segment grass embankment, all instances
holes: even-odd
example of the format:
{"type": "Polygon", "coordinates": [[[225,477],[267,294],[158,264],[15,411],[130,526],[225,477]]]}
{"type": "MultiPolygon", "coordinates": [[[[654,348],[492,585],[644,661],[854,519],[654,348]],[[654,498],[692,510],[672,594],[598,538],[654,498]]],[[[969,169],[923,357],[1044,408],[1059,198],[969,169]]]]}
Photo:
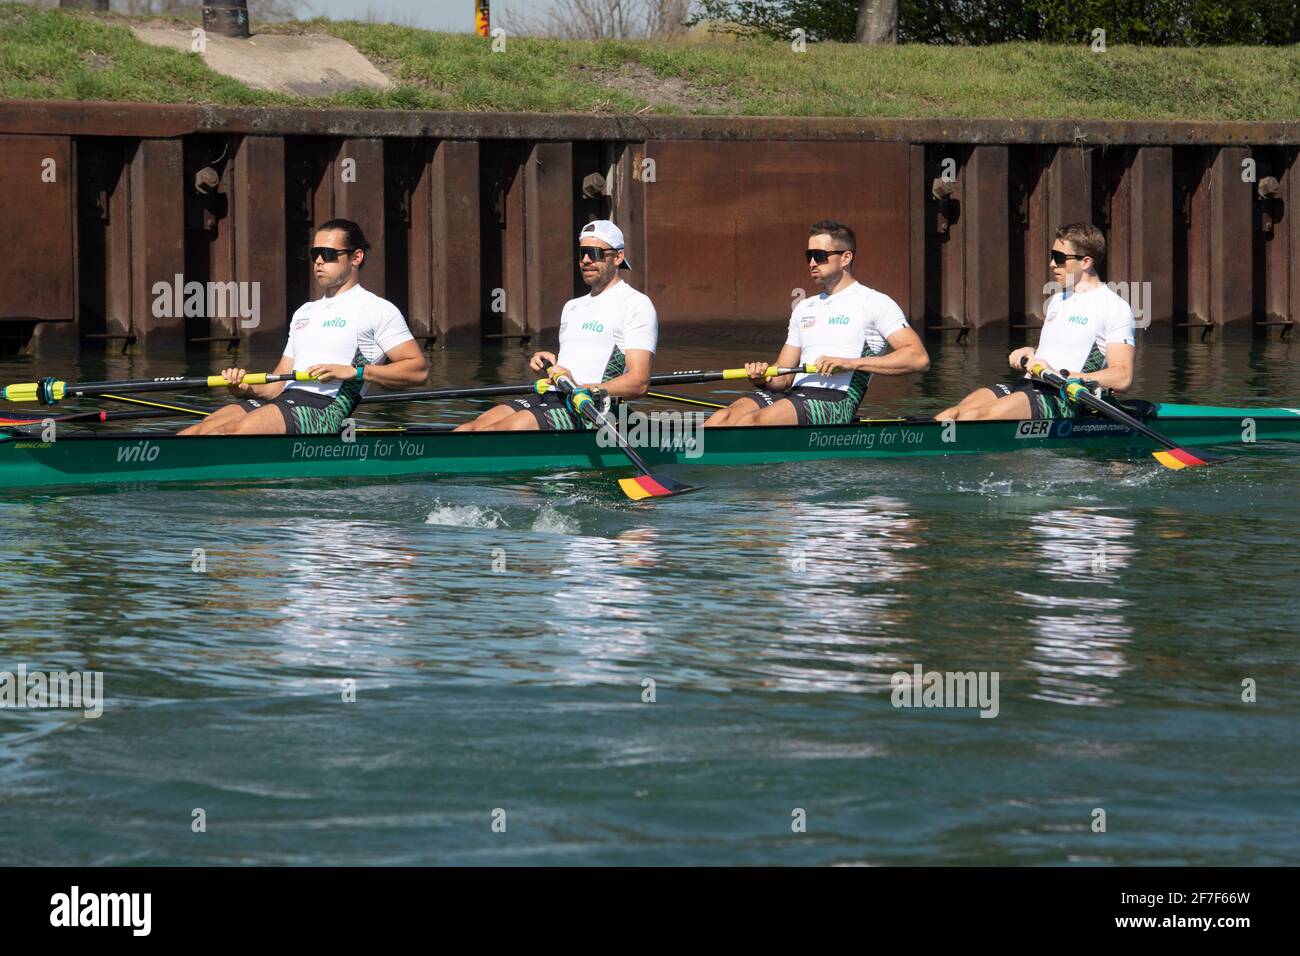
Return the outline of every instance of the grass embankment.
{"type": "Polygon", "coordinates": [[[0,98],[332,106],[375,108],[803,116],[1252,120],[1293,120],[1300,116],[1300,47],[1166,49],[1114,46],[1099,54],[1084,46],[1016,44],[979,48],[911,46],[876,48],[838,44],[809,44],[805,53],[772,41],[588,42],[508,37],[505,52],[492,52],[488,41],[469,35],[443,34],[396,26],[314,20],[301,23],[256,25],[260,31],[329,33],[351,43],[396,81],[394,89],[307,99],[253,90],[209,70],[199,56],[151,46],[135,39],[120,16],[102,17],[0,3],[0,98]]]}

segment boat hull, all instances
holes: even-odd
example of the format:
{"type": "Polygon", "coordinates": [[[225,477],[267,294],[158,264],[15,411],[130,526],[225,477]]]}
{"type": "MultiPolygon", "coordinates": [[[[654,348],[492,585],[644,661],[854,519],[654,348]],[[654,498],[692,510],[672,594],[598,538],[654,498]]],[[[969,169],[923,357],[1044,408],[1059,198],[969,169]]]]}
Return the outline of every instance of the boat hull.
{"type": "MultiPolygon", "coordinates": [[[[627,460],[616,447],[603,447],[595,433],[381,431],[361,431],[351,443],[334,436],[183,436],[142,432],[75,435],[47,443],[17,432],[0,432],[0,488],[28,488],[187,481],[237,482],[307,478],[378,478],[446,474],[529,473],[552,470],[628,468],[627,460]]],[[[1070,420],[952,423],[887,421],[840,426],[697,429],[703,440],[694,445],[666,431],[657,443],[636,449],[652,465],[725,466],[808,460],[894,458],[957,454],[986,454],[1038,448],[1081,449],[1144,452],[1152,449],[1151,441],[1105,419],[1089,417],[1070,420]]],[[[1147,423],[1182,444],[1237,446],[1246,451],[1253,442],[1300,441],[1300,410],[1163,405],[1147,423]]]]}

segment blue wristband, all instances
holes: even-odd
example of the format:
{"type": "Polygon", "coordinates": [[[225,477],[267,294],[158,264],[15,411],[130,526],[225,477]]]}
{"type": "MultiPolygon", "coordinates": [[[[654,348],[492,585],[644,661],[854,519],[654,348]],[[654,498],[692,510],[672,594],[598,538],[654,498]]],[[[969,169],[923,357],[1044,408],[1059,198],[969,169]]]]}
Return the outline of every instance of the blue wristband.
{"type": "Polygon", "coordinates": [[[357,366],[356,371],[355,379],[359,382],[363,381],[364,370],[364,366],[357,366]]]}

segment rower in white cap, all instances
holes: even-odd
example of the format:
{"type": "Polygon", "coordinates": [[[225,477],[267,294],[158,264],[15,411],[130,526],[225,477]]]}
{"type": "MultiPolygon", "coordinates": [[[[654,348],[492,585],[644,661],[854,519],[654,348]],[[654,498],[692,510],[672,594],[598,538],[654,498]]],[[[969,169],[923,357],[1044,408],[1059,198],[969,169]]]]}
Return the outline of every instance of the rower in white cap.
{"type": "MultiPolygon", "coordinates": [[[[541,374],[549,362],[551,382],[565,374],[579,385],[577,393],[593,397],[606,412],[610,403],[643,396],[649,387],[654,353],[657,345],[657,313],[650,299],[621,279],[618,270],[631,268],[625,259],[623,232],[610,220],[598,220],[584,225],[579,234],[578,258],[582,277],[591,292],[566,302],[561,315],[558,355],[543,350],[533,354],[529,368],[541,374]]],[[[594,427],[574,410],[574,397],[557,388],[495,406],[456,430],[577,430],[594,427]]]]}

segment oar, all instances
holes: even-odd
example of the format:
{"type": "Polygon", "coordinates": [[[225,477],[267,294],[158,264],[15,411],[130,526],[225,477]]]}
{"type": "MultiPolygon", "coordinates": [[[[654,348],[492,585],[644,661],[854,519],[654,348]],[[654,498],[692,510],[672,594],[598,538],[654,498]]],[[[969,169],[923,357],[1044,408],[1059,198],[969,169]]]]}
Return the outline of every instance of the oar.
{"type": "MultiPolygon", "coordinates": [[[[502,396],[537,393],[544,393],[555,387],[547,378],[533,382],[518,384],[446,389],[404,391],[363,395],[361,401],[367,403],[387,403],[422,400],[491,398],[502,396]]],[[[659,374],[651,377],[650,385],[688,384],[748,378],[748,372],[743,368],[709,371],[693,370],[659,374]]],[[[769,378],[787,374],[816,373],[815,365],[809,364],[801,367],[791,368],[769,368],[766,374],[769,378]]]]}
{"type": "Polygon", "coordinates": [[[161,408],[118,412],[100,410],[56,415],[42,415],[38,412],[25,411],[8,415],[0,415],[0,426],[22,426],[41,425],[46,421],[63,422],[96,422],[101,423],[169,417],[175,417],[176,411],[161,408]],[[15,417],[20,414],[25,417],[15,417]]]}
{"type": "Polygon", "coordinates": [[[170,414],[181,414],[199,417],[204,417],[216,411],[219,406],[207,406],[170,400],[145,399],[109,393],[103,393],[100,398],[122,403],[163,410],[170,414]]]}
{"type": "Polygon", "coordinates": [[[1081,384],[1070,382],[1065,378],[1039,361],[1029,370],[1033,376],[1050,385],[1063,389],[1069,399],[1087,406],[1100,414],[1141,434],[1167,449],[1152,452],[1153,457],[1166,468],[1177,469],[1218,464],[1230,460],[1228,457],[1214,455],[1198,449],[1181,446],[1172,440],[1150,428],[1132,415],[1096,396],[1081,384]]]}
{"type": "MultiPolygon", "coordinates": [[[[224,387],[229,384],[221,375],[199,377],[176,377],[88,383],[73,383],[47,378],[38,382],[9,385],[0,390],[0,398],[14,402],[37,402],[43,405],[53,404],[66,398],[101,395],[108,392],[145,392],[224,387]]],[[[282,374],[254,373],[244,375],[243,384],[258,385],[292,381],[314,381],[315,377],[306,372],[295,372],[282,374]]]]}
{"type": "Polygon", "coordinates": [[[647,398],[680,403],[717,409],[722,409],[728,407],[724,404],[691,397],[653,391],[649,391],[645,394],[647,398]]]}
{"type": "MultiPolygon", "coordinates": [[[[728,407],[724,404],[668,393],[650,391],[646,393],[646,397],[663,401],[677,402],[692,405],[720,409],[728,407]]],[[[905,423],[909,420],[901,417],[887,418],[875,418],[863,417],[855,420],[859,423],[905,423]]],[[[916,422],[932,422],[934,419],[918,418],[916,422]]],[[[790,370],[779,370],[784,374],[788,374],[790,370]]]]}
{"type": "MultiPolygon", "coordinates": [[[[616,438],[618,446],[640,473],[639,477],[619,479],[620,488],[632,500],[666,497],[688,493],[699,489],[662,474],[653,474],[646,463],[630,446],[615,422],[597,408],[595,402],[586,394],[573,395],[578,387],[568,376],[559,376],[555,383],[565,394],[572,397],[575,410],[598,428],[608,428],[616,438]]],[[[545,362],[545,369],[549,372],[552,366],[545,362]]]]}

